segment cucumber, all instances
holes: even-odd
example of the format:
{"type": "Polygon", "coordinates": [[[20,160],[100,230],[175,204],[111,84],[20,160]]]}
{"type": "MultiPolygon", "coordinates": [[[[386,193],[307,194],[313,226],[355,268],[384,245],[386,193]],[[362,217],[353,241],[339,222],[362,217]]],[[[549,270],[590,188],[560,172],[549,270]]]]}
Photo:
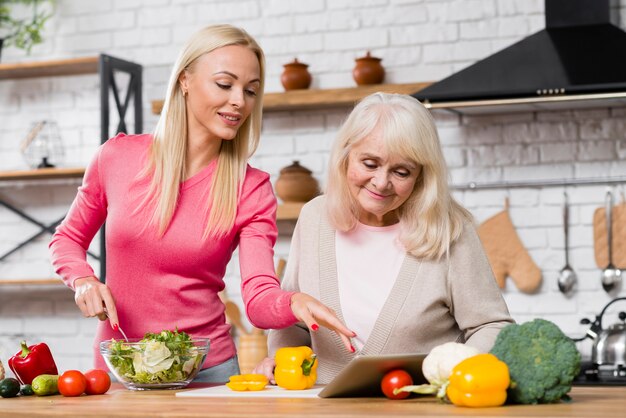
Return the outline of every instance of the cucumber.
{"type": "Polygon", "coordinates": [[[20,390],[20,394],[23,396],[30,396],[34,394],[34,392],[31,385],[27,384],[24,385],[23,384],[20,390]]]}
{"type": "Polygon", "coordinates": [[[36,395],[41,396],[53,395],[58,393],[58,375],[52,375],[44,374],[36,377],[32,382],[32,390],[36,395]]]}
{"type": "Polygon", "coordinates": [[[9,398],[17,396],[20,390],[20,385],[19,381],[13,378],[6,378],[0,381],[0,395],[4,398],[9,398]]]}

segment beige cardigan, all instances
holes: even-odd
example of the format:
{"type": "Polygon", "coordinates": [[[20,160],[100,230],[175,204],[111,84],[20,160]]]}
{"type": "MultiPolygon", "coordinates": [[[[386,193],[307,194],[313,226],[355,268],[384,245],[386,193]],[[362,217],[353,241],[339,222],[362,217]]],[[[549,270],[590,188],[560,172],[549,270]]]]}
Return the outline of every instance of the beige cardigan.
{"type": "MultiPolygon", "coordinates": [[[[423,260],[407,255],[392,289],[362,350],[354,354],[347,351],[336,334],[323,327],[311,335],[302,323],[285,329],[269,331],[269,349],[271,357],[279,347],[306,345],[311,346],[319,358],[318,383],[326,384],[356,355],[392,354],[397,353],[428,353],[434,346],[451,341],[464,342],[486,352],[491,348],[500,329],[512,321],[474,227],[468,223],[460,238],[452,245],[449,257],[438,262],[423,260]]],[[[304,206],[293,234],[288,262],[282,287],[287,290],[304,292],[316,298],[336,312],[339,318],[344,320],[339,298],[335,252],[335,232],[325,214],[325,198],[321,195],[304,206]]]]}

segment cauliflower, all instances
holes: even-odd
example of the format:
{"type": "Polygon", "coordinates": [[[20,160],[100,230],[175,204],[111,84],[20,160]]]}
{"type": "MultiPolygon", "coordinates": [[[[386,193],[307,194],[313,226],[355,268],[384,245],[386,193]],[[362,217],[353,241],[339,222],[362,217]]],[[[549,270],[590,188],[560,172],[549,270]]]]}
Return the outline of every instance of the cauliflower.
{"type": "Polygon", "coordinates": [[[567,399],[567,394],[571,389],[572,382],[579,372],[581,356],[572,340],[568,337],[552,322],[541,319],[536,319],[521,325],[515,324],[508,325],[501,330],[491,351],[495,355],[508,365],[512,382],[508,392],[507,402],[529,404],[558,402],[562,399],[567,399]]]}
{"type": "Polygon", "coordinates": [[[479,350],[473,347],[463,344],[454,342],[448,342],[435,347],[430,352],[425,358],[422,364],[422,373],[430,384],[414,385],[407,386],[394,390],[394,394],[401,392],[413,392],[421,394],[437,394],[438,398],[443,399],[445,396],[450,377],[455,366],[467,358],[480,354],[479,350]]]}
{"type": "Polygon", "coordinates": [[[441,386],[447,382],[451,374],[454,367],[464,359],[480,354],[479,350],[473,347],[464,344],[452,342],[448,342],[433,348],[424,360],[422,366],[422,371],[424,376],[431,385],[441,386]]]}

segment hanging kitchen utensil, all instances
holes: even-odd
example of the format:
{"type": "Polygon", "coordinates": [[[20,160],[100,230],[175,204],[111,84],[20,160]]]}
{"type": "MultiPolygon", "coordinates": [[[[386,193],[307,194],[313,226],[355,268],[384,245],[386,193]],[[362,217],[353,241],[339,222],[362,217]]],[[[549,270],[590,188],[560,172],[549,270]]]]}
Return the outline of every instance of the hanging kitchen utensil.
{"type": "Polygon", "coordinates": [[[616,268],[613,264],[612,259],[612,209],[613,203],[612,192],[607,190],[606,205],[606,218],[607,228],[608,260],[608,264],[602,272],[601,280],[602,286],[606,292],[610,292],[614,287],[620,283],[621,279],[621,270],[616,268]]]}
{"type": "Polygon", "coordinates": [[[564,294],[569,294],[573,289],[577,281],[577,278],[576,274],[569,264],[569,210],[568,197],[566,192],[564,192],[563,218],[564,234],[565,261],[565,265],[560,271],[558,279],[558,286],[560,291],[564,294]]]}
{"type": "MultiPolygon", "coordinates": [[[[626,270],[626,202],[622,197],[619,203],[615,202],[611,210],[612,256],[612,263],[616,269],[626,270]]],[[[593,225],[594,255],[596,264],[600,270],[607,266],[608,262],[607,233],[606,216],[605,204],[598,208],[593,212],[593,225]]]]}

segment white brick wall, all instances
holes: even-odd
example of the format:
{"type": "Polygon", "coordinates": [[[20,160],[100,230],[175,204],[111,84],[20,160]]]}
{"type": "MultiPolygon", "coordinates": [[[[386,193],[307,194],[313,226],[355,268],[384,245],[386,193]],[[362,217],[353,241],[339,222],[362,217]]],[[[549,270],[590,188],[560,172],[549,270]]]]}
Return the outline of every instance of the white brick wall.
{"type": "MultiPolygon", "coordinates": [[[[6,49],[1,53],[3,62],[38,60],[105,53],[144,64],[144,99],[145,131],[151,130],[158,118],[150,113],[150,101],[162,97],[172,63],[182,43],[192,32],[209,23],[226,22],[244,27],[257,38],[267,52],[267,91],[282,91],[279,78],[284,65],[295,57],[308,64],[313,77],[312,89],[354,86],[351,74],[355,59],[369,50],[383,59],[388,83],[438,80],[544,27],[543,0],[317,0],[302,2],[283,0],[250,0],[238,2],[187,0],[142,1],[138,0],[58,0],[57,12],[46,30],[46,43],[34,48],[29,58],[20,50],[6,49]]],[[[464,117],[441,113],[436,116],[453,183],[482,182],[626,175],[626,109],[606,109],[464,117]]],[[[608,295],[602,290],[593,255],[591,222],[594,210],[603,204],[605,186],[568,187],[571,206],[571,261],[579,277],[578,291],[570,298],[559,294],[555,279],[564,263],[561,217],[562,188],[456,191],[454,195],[472,211],[479,223],[502,209],[506,196],[510,199],[512,219],[523,242],[545,277],[538,294],[521,294],[509,280],[504,295],[515,318],[521,322],[538,316],[553,320],[571,335],[581,335],[584,329],[578,319],[598,312],[616,294],[608,295]]],[[[66,148],[66,166],[86,165],[99,142],[98,76],[82,76],[0,81],[0,170],[26,168],[17,148],[32,122],[45,118],[58,121],[66,148]]],[[[91,346],[96,320],[81,318],[70,291],[62,286],[0,286],[0,358],[4,359],[16,352],[22,337],[32,343],[44,340],[50,344],[61,370],[72,368],[88,369],[91,363],[91,346]]],[[[279,169],[298,159],[324,184],[330,144],[348,109],[268,113],[265,118],[263,141],[252,163],[277,178],[279,169]]],[[[0,184],[0,195],[39,219],[51,222],[63,214],[75,194],[76,182],[0,184]]],[[[45,278],[53,274],[46,251],[48,234],[0,263],[0,278],[45,278]]],[[[4,251],[37,229],[0,206],[0,251],[4,251]]],[[[238,263],[236,255],[226,271],[229,296],[239,299],[238,263]]],[[[288,257],[291,224],[280,224],[281,236],[276,247],[277,256],[288,257]]],[[[614,9],[625,28],[626,0],[620,0],[614,9]]],[[[579,345],[588,355],[591,347],[587,341],[579,345]]]]}

